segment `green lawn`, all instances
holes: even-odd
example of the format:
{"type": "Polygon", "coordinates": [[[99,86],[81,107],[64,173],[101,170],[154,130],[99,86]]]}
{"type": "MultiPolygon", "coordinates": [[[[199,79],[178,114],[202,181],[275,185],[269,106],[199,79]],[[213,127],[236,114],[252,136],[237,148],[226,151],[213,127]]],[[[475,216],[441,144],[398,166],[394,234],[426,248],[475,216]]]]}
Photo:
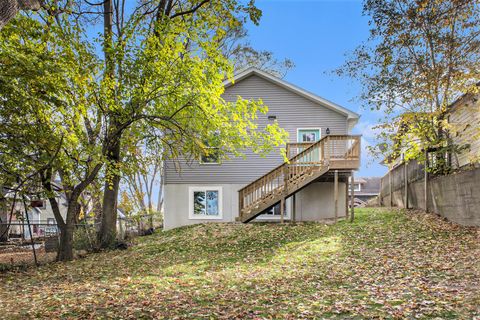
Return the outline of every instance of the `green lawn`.
{"type": "Polygon", "coordinates": [[[214,318],[275,318],[286,319],[309,318],[442,318],[458,318],[469,319],[480,315],[479,231],[452,225],[433,216],[380,209],[358,209],[355,223],[342,222],[328,226],[314,223],[302,224],[209,224],[178,229],[142,238],[129,250],[90,255],[84,259],[68,263],[56,263],[22,273],[11,273],[0,275],[0,317],[11,318],[167,318],[214,318]]]}

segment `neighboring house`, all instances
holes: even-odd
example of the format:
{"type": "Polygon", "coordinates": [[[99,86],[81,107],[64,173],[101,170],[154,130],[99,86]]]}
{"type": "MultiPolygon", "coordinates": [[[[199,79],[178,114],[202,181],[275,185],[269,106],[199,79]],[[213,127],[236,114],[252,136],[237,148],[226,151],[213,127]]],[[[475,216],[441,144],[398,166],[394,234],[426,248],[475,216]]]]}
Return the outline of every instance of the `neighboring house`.
{"type": "Polygon", "coordinates": [[[290,157],[290,164],[285,165],[279,149],[263,157],[247,150],[244,158],[236,158],[225,160],[204,157],[193,163],[180,161],[180,171],[171,159],[165,162],[164,228],[169,229],[181,226],[206,222],[231,222],[237,220],[247,222],[253,219],[260,220],[280,220],[281,202],[286,204],[285,219],[294,219],[300,221],[312,221],[345,216],[348,198],[347,184],[353,170],[358,169],[360,152],[360,137],[349,135],[359,118],[358,114],[257,69],[251,68],[236,75],[233,82],[226,81],[223,98],[228,101],[236,101],[238,96],[247,99],[260,99],[269,107],[268,115],[260,114],[258,120],[259,128],[275,121],[290,134],[287,147],[290,157]],[[335,192],[335,177],[337,177],[337,192],[335,192]]]}
{"type": "MultiPolygon", "coordinates": [[[[42,202],[42,206],[34,208],[32,209],[37,209],[40,213],[40,219],[42,223],[51,224],[56,224],[57,222],[54,215],[50,202],[47,200],[39,200],[42,202]]],[[[68,204],[67,200],[64,194],[62,192],[57,198],[57,202],[59,207],[60,213],[63,219],[66,219],[68,204]]]]}
{"type": "MultiPolygon", "coordinates": [[[[26,199],[27,211],[26,211],[22,198],[16,198],[12,216],[10,218],[11,207],[14,197],[15,199],[13,192],[7,191],[9,192],[4,192],[1,198],[0,213],[0,230],[4,230],[7,225],[11,224],[8,233],[10,237],[17,237],[30,238],[30,233],[27,227],[26,229],[27,219],[26,212],[32,229],[32,233],[34,237],[39,236],[43,236],[57,233],[56,221],[49,201],[41,199],[39,200],[33,200],[28,197],[26,199]]],[[[62,217],[65,219],[68,204],[64,195],[60,195],[57,199],[62,217]]]]}
{"type": "MultiPolygon", "coordinates": [[[[451,145],[455,146],[449,154],[447,158],[449,164],[454,169],[459,169],[469,167],[478,167],[480,163],[480,94],[475,94],[467,93],[462,96],[449,106],[448,105],[446,116],[448,122],[447,127],[451,145]]],[[[415,113],[404,113],[398,120],[398,129],[396,135],[398,137],[408,135],[410,141],[419,145],[420,150],[425,148],[419,138],[409,133],[405,132],[402,123],[416,123],[422,121],[431,121],[431,115],[426,113],[419,112],[415,113]]],[[[390,170],[404,163],[403,154],[408,147],[404,146],[395,151],[381,163],[388,166],[390,170]]],[[[436,150],[428,150],[430,163],[434,161],[436,150]]]]}
{"type": "Polygon", "coordinates": [[[355,176],[354,181],[354,201],[355,207],[362,207],[366,205],[368,201],[378,196],[380,192],[381,177],[367,177],[361,178],[363,177],[356,178],[355,176]]]}
{"type": "Polygon", "coordinates": [[[480,159],[480,94],[466,94],[459,99],[449,107],[448,113],[448,117],[451,133],[451,137],[452,141],[456,146],[463,147],[463,150],[454,155],[453,164],[459,168],[467,166],[478,166],[480,159]]]}

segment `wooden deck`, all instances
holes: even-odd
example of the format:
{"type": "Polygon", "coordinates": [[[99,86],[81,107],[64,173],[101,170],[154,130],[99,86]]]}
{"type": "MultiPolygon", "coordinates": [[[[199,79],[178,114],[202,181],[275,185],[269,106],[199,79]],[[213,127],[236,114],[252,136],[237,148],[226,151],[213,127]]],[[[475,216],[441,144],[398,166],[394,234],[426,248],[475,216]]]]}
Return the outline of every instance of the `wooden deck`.
{"type": "MultiPolygon", "coordinates": [[[[332,172],[358,169],[360,164],[360,136],[346,135],[329,135],[314,143],[295,143],[287,144],[287,156],[289,160],[246,186],[239,191],[239,220],[245,223],[250,221],[266,210],[282,202],[282,218],[285,199],[299,191],[311,183],[332,172]]],[[[338,188],[338,174],[334,174],[336,181],[338,188]]]]}

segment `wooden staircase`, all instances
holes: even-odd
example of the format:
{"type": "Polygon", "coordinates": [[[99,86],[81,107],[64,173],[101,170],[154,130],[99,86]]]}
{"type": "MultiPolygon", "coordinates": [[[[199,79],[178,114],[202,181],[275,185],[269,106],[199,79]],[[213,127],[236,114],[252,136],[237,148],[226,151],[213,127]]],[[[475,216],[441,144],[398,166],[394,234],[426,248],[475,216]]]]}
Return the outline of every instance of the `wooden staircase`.
{"type": "Polygon", "coordinates": [[[289,160],[246,186],[239,191],[239,220],[245,223],[249,222],[268,209],[276,205],[318,179],[332,170],[349,170],[358,169],[360,162],[360,136],[346,135],[329,135],[314,143],[295,143],[287,144],[287,156],[289,160]]]}

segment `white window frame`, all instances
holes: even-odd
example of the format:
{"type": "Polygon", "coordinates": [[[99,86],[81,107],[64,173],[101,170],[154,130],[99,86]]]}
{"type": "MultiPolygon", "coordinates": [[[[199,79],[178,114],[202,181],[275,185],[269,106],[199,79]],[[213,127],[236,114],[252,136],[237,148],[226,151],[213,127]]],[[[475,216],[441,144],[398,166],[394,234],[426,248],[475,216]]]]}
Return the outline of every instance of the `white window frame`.
{"type": "MultiPolygon", "coordinates": [[[[202,165],[219,165],[221,164],[221,160],[219,155],[218,160],[217,162],[203,162],[202,159],[202,155],[200,155],[199,160],[199,164],[202,165]]],[[[206,149],[218,149],[220,148],[214,147],[206,147],[206,149]]]]}
{"type": "Polygon", "coordinates": [[[354,183],[354,191],[356,192],[360,192],[361,190],[361,183],[355,182],[354,183]],[[357,188],[358,185],[358,190],[357,188]]]}
{"type": "Polygon", "coordinates": [[[301,143],[304,141],[298,141],[299,139],[299,132],[302,130],[318,130],[319,132],[319,136],[317,141],[321,140],[322,138],[322,131],[320,127],[315,127],[317,128],[297,128],[296,133],[296,141],[297,143],[301,143]]]}
{"type": "Polygon", "coordinates": [[[189,220],[219,220],[223,219],[223,213],[222,206],[223,208],[222,187],[220,186],[189,186],[189,193],[188,197],[189,201],[189,220]],[[202,192],[211,191],[218,191],[218,215],[214,216],[210,215],[194,215],[194,206],[193,202],[194,198],[194,193],[199,191],[204,191],[202,192]]]}

